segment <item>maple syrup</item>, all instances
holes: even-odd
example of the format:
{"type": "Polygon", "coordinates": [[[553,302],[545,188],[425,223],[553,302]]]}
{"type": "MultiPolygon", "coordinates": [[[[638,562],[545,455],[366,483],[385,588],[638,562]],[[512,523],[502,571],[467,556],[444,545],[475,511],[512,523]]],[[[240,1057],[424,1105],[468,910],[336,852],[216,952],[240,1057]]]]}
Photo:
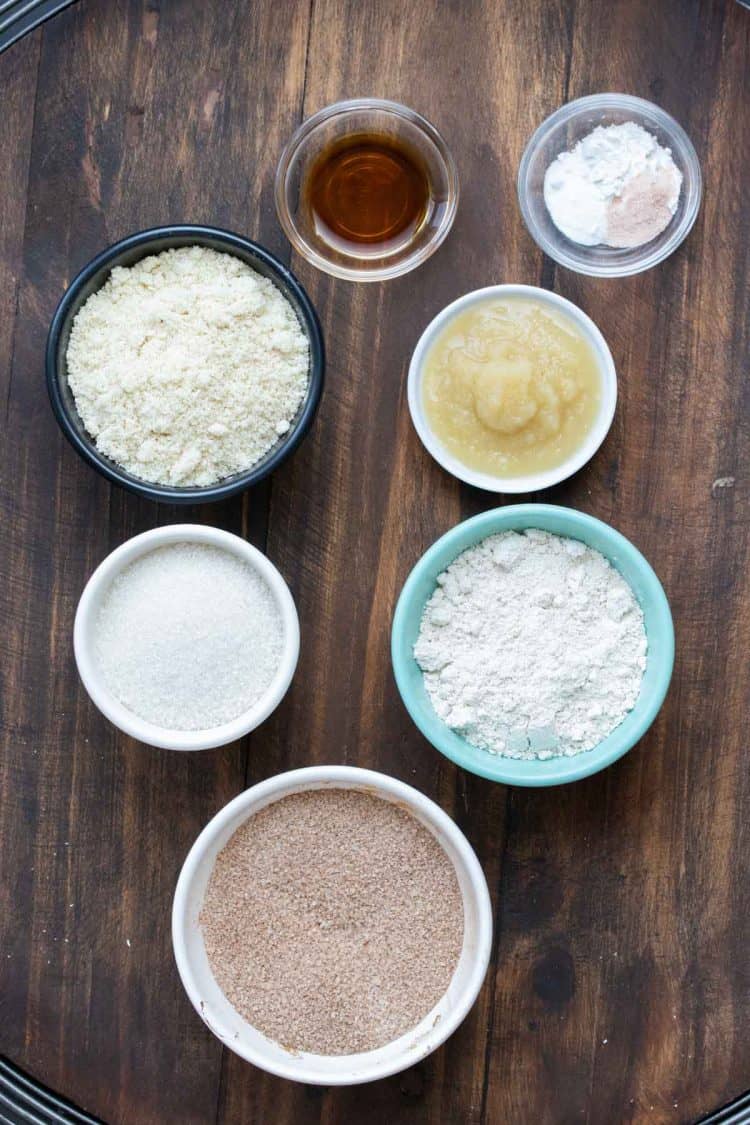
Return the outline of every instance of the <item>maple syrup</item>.
{"type": "Polygon", "coordinates": [[[427,170],[420,156],[397,138],[384,134],[360,133],[339,139],[322,151],[312,165],[303,190],[318,236],[339,251],[348,254],[387,255],[407,244],[429,217],[431,210],[431,187],[427,170]]]}

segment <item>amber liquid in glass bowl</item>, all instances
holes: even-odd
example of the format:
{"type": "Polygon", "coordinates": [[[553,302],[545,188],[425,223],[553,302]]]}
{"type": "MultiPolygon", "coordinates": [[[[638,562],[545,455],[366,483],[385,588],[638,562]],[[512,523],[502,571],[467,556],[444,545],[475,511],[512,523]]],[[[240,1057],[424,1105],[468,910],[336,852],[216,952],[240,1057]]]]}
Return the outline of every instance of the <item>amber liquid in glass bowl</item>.
{"type": "Polygon", "coordinates": [[[368,254],[387,255],[408,243],[428,220],[432,209],[432,191],[427,169],[419,154],[398,138],[386,134],[360,133],[338,139],[323,150],[312,163],[303,185],[303,195],[318,238],[342,253],[351,255],[368,254]]]}

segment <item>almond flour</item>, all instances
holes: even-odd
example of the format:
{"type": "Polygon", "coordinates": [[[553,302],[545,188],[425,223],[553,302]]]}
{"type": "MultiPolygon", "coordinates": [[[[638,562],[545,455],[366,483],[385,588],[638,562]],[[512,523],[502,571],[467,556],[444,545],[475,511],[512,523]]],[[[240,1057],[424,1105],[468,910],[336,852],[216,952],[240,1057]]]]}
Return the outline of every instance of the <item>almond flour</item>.
{"type": "Polygon", "coordinates": [[[415,817],[388,801],[352,789],[312,790],[284,797],[249,818],[219,854],[205,894],[200,919],[207,955],[217,983],[235,1009],[256,1029],[288,1048],[326,1055],[350,1054],[378,1048],[416,1027],[444,995],[459,959],[463,941],[463,902],[454,867],[441,845],[415,817]]]}
{"type": "Polygon", "coordinates": [[[273,284],[235,256],[198,246],[168,250],[126,268],[116,267],[103,287],[87,299],[75,317],[67,352],[68,380],[80,417],[99,450],[135,476],[154,483],[176,486],[207,486],[254,465],[288,432],[308,387],[309,353],[307,338],[289,301],[273,284]]]}

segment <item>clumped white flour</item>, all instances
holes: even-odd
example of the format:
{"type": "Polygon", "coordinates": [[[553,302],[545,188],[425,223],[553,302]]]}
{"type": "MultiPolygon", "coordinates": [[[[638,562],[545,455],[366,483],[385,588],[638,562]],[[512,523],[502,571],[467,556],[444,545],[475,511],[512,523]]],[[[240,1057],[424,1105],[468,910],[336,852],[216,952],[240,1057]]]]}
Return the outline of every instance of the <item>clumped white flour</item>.
{"type": "Polygon", "coordinates": [[[290,304],[273,283],[230,254],[195,246],[174,249],[146,258],[129,268],[115,268],[102,289],[90,296],[75,317],[67,352],[68,381],[82,420],[98,449],[134,475],[151,482],[176,486],[206,486],[255,464],[289,429],[307,390],[309,375],[309,342],[290,304]]]}
{"type": "Polygon", "coordinates": [[[436,589],[425,606],[414,654],[423,672],[425,686],[438,716],[473,745],[495,754],[518,758],[547,758],[557,755],[571,756],[593,748],[617,726],[636,703],[646,663],[647,643],[642,612],[630,587],[604,556],[578,541],[534,529],[491,536],[463,553],[438,577],[436,589]]]}
{"type": "Polygon", "coordinates": [[[226,550],[200,544],[178,543],[152,551],[130,565],[114,581],[99,611],[94,641],[96,657],[108,688],[122,704],[141,718],[169,730],[208,730],[234,719],[258,700],[269,686],[279,664],[283,645],[283,622],[269,585],[246,563],[226,550]]]}

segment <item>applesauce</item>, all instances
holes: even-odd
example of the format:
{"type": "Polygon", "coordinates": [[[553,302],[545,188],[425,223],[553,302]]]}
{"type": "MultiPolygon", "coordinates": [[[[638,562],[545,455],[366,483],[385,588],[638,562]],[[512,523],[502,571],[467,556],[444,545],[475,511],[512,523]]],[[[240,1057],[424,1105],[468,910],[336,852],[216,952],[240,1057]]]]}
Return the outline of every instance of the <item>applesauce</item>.
{"type": "Polygon", "coordinates": [[[486,301],[457,314],[442,330],[425,356],[422,384],[423,409],[430,429],[455,458],[472,470],[499,477],[527,476],[558,467],[578,450],[594,426],[602,401],[602,379],[596,354],[586,335],[571,316],[531,296],[488,297],[486,301]]]}

